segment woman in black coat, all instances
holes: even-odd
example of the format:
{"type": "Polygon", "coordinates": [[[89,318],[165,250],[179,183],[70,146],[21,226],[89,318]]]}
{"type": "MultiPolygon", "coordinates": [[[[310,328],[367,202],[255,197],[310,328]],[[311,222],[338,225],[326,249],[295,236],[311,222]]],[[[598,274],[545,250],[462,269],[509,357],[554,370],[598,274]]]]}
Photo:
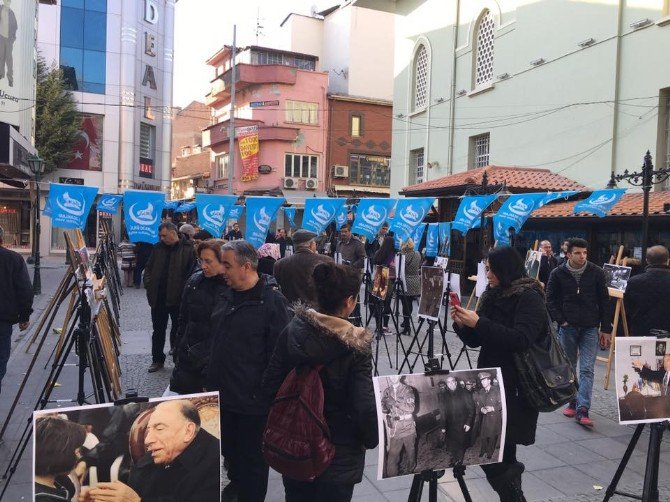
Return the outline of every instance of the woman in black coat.
{"type": "Polygon", "coordinates": [[[208,240],[200,243],[197,249],[201,270],[192,275],[185,284],[180,307],[180,318],[175,353],[175,366],[170,382],[170,390],[179,394],[186,394],[202,392],[205,386],[204,381],[207,371],[213,333],[211,316],[214,305],[220,292],[227,288],[222,276],[223,268],[221,250],[222,240],[208,240]]]}
{"type": "Polygon", "coordinates": [[[312,482],[297,481],[284,476],[283,480],[286,493],[286,500],[290,502],[305,501],[345,502],[351,499],[355,483],[361,482],[365,463],[365,450],[375,448],[378,443],[378,429],[372,376],[372,363],[370,349],[372,335],[364,328],[354,326],[347,320],[356,305],[361,282],[360,272],[350,267],[327,262],[316,266],[313,273],[319,305],[318,312],[301,305],[296,308],[294,317],[280,336],[263,381],[263,387],[274,396],[289,372],[297,366],[324,364],[324,368],[320,373],[324,391],[324,414],[335,449],[335,457],[324,473],[312,482]]]}
{"type": "Polygon", "coordinates": [[[526,276],[523,261],[518,253],[510,247],[500,247],[489,252],[486,271],[489,285],[481,299],[479,309],[475,312],[456,306],[452,307],[452,317],[457,334],[468,347],[481,347],[478,363],[479,368],[501,367],[504,386],[507,412],[507,425],[502,463],[482,466],[489,482],[503,502],[518,502],[525,501],[521,487],[521,475],[525,467],[516,458],[517,444],[529,445],[534,443],[538,414],[522,396],[513,359],[513,353],[525,351],[535,341],[548,334],[548,321],[543,290],[539,282],[526,276]]]}

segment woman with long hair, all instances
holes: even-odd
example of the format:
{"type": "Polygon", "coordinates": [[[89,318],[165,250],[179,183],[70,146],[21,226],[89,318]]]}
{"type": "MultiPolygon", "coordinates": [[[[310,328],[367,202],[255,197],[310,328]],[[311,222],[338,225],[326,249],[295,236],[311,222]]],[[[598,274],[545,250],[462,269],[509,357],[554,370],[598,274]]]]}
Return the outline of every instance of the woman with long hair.
{"type": "MultiPolygon", "coordinates": [[[[503,502],[525,502],[521,484],[521,476],[525,466],[516,459],[517,444],[530,445],[534,443],[539,413],[528,404],[519,387],[519,380],[512,354],[524,351],[541,338],[548,335],[548,317],[545,305],[543,288],[539,282],[526,276],[524,262],[516,250],[510,247],[500,247],[491,251],[487,258],[486,273],[489,284],[482,297],[477,312],[453,305],[451,315],[457,335],[468,347],[481,347],[478,362],[478,368],[500,367],[504,384],[507,414],[507,424],[502,463],[482,465],[488,481],[503,502]]],[[[489,406],[478,406],[477,411],[483,415],[491,411],[489,406]]]]}
{"type": "Polygon", "coordinates": [[[403,315],[403,320],[402,327],[404,333],[410,333],[411,322],[414,301],[421,295],[421,268],[422,258],[420,253],[415,250],[414,241],[409,237],[401,246],[401,252],[405,270],[404,279],[404,293],[402,297],[403,315]]]}
{"type": "Polygon", "coordinates": [[[327,469],[312,482],[299,481],[283,476],[287,502],[345,502],[351,500],[355,484],[361,482],[365,463],[365,450],[374,448],[378,445],[377,418],[372,380],[371,335],[365,328],[353,326],[347,319],[356,305],[361,283],[360,271],[351,267],[327,262],[317,265],[312,273],[317,293],[318,309],[314,310],[301,305],[296,308],[294,317],[280,336],[263,381],[263,386],[273,397],[288,374],[295,367],[325,365],[320,373],[324,394],[324,414],[330,433],[330,438],[335,447],[335,456],[327,469]]]}

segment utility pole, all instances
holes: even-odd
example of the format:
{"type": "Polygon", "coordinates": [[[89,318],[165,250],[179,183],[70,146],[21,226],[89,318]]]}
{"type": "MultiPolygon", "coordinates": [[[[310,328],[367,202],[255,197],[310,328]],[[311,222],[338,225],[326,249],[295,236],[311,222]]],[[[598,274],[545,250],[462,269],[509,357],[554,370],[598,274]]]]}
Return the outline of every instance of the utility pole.
{"type": "Polygon", "coordinates": [[[236,25],[233,25],[233,39],[231,61],[231,93],[230,106],[229,129],[229,150],[228,155],[229,159],[228,166],[228,194],[234,194],[233,186],[235,159],[235,118],[236,96],[236,25]]]}

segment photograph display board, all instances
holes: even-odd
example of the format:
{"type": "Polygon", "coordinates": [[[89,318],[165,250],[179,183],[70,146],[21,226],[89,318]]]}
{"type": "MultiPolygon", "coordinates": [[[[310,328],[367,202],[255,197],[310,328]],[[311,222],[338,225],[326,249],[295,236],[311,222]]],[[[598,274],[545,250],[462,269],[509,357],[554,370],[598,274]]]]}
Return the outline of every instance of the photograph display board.
{"type": "Polygon", "coordinates": [[[542,255],[542,251],[537,251],[529,250],[527,253],[525,263],[525,269],[527,274],[529,278],[538,279],[539,273],[542,255]]]}
{"type": "Polygon", "coordinates": [[[630,278],[631,272],[631,267],[621,266],[610,264],[604,264],[603,269],[605,273],[607,287],[624,292],[627,286],[627,283],[630,278]]]}
{"type": "Polygon", "coordinates": [[[615,371],[617,400],[619,413],[619,423],[624,424],[634,424],[661,421],[670,419],[670,350],[666,339],[659,340],[654,337],[618,337],[616,342],[615,371]]]}
{"type": "Polygon", "coordinates": [[[447,374],[426,375],[422,374],[396,375],[373,377],[379,426],[379,438],[378,479],[382,479],[419,473],[426,470],[439,470],[451,467],[458,462],[468,465],[477,465],[500,462],[505,442],[506,414],[505,393],[500,368],[452,371],[447,374]]]}
{"type": "Polygon", "coordinates": [[[442,267],[431,267],[425,266],[421,268],[421,294],[418,312],[419,317],[423,317],[430,320],[438,320],[442,304],[442,298],[445,285],[445,274],[442,267]]]}
{"type": "Polygon", "coordinates": [[[381,265],[376,265],[375,267],[372,293],[371,294],[378,299],[385,300],[390,291],[389,276],[389,267],[381,265]]]}
{"type": "Polygon", "coordinates": [[[118,404],[104,404],[36,411],[33,415],[33,462],[34,500],[40,500],[47,494],[67,500],[90,497],[95,500],[111,500],[117,492],[131,488],[141,499],[218,500],[220,492],[220,428],[218,392],[158,398],[145,402],[118,404]]]}

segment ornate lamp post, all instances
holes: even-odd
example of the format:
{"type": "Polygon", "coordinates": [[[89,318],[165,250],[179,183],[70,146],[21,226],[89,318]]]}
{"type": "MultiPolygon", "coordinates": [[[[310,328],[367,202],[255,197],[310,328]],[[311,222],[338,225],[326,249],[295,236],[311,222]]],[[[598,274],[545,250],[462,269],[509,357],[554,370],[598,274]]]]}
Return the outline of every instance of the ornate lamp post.
{"type": "Polygon", "coordinates": [[[34,267],[33,290],[35,295],[41,294],[41,282],[40,259],[40,235],[41,231],[40,222],[40,182],[45,170],[45,161],[37,156],[32,156],[27,159],[29,167],[35,178],[36,194],[36,199],[33,206],[34,216],[34,231],[33,235],[34,247],[34,267]]]}
{"type": "MultiPolygon", "coordinates": [[[[506,196],[511,194],[507,189],[505,180],[502,184],[489,184],[488,175],[486,171],[484,171],[480,185],[471,185],[467,187],[464,195],[484,195],[497,194],[501,196],[506,196]]],[[[483,259],[487,252],[487,244],[485,236],[485,224],[486,218],[483,210],[480,216],[480,237],[481,235],[480,249],[481,259],[483,259]]]]}
{"type": "Polygon", "coordinates": [[[641,172],[628,172],[627,168],[622,175],[612,175],[607,187],[612,188],[616,187],[616,182],[626,180],[629,184],[642,187],[643,191],[643,224],[641,265],[644,266],[646,262],[646,253],[648,245],[649,201],[649,194],[653,186],[663,182],[670,177],[670,169],[664,168],[654,170],[651,154],[648,150],[645,154],[641,172]]]}

